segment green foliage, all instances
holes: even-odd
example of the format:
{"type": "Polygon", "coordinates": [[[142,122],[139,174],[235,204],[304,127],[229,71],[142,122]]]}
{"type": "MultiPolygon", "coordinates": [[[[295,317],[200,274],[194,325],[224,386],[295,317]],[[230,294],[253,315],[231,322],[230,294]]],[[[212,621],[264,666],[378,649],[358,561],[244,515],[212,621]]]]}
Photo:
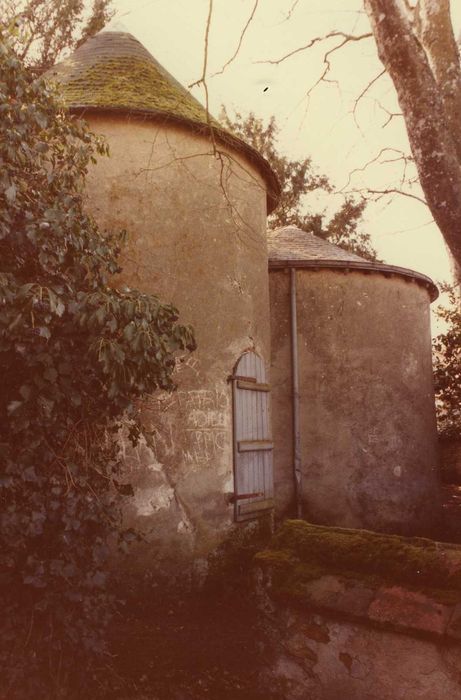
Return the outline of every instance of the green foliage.
{"type": "Polygon", "coordinates": [[[449,307],[439,307],[437,313],[447,324],[447,330],[435,338],[433,342],[434,372],[436,396],[437,418],[439,434],[448,438],[461,438],[461,302],[459,294],[454,287],[444,285],[441,290],[448,293],[449,307]]]}
{"type": "Polygon", "coordinates": [[[25,62],[35,75],[39,75],[55,64],[64,52],[75,48],[102,29],[115,12],[111,8],[113,0],[92,0],[90,5],[90,0],[0,0],[0,15],[5,26],[15,24],[21,30],[13,39],[13,46],[18,57],[25,62]]]}
{"type": "Polygon", "coordinates": [[[267,125],[252,113],[245,117],[237,112],[232,120],[223,106],[220,116],[220,120],[224,127],[238,136],[255,148],[264,156],[276,173],[281,186],[281,195],[278,207],[270,216],[268,221],[271,228],[293,225],[327,240],[367,259],[373,261],[377,260],[376,253],[371,244],[370,235],[357,229],[366,205],[366,200],[356,201],[347,197],[342,206],[327,220],[325,213],[306,214],[304,199],[307,194],[320,190],[328,193],[333,191],[327,177],[317,173],[311,159],[291,160],[280,154],[277,148],[277,138],[279,130],[275,117],[271,117],[267,125]]]}
{"type": "Polygon", "coordinates": [[[177,310],[153,296],[128,289],[117,290],[108,285],[113,274],[119,271],[120,234],[101,234],[82,206],[83,179],[91,162],[107,150],[103,142],[88,132],[84,123],[63,113],[51,89],[40,79],[31,83],[26,69],[14,53],[5,32],[0,35],[0,368],[2,383],[0,410],[0,594],[4,624],[0,639],[1,697],[30,698],[68,697],[69,688],[80,699],[105,661],[104,634],[114,600],[107,590],[108,536],[115,534],[122,549],[136,535],[120,530],[120,501],[132,489],[121,481],[119,454],[115,437],[122,424],[129,424],[129,435],[134,444],[143,431],[137,399],[158,389],[172,390],[175,353],[195,348],[191,329],[177,324],[177,310]]]}

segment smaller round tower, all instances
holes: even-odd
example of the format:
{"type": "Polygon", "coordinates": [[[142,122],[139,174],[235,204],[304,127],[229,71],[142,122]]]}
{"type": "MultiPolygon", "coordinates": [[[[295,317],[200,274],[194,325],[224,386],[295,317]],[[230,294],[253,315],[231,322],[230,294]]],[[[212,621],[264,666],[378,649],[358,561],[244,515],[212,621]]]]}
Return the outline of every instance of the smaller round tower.
{"type": "Polygon", "coordinates": [[[272,339],[272,384],[276,507],[279,515],[295,514],[298,493],[298,515],[317,523],[407,534],[431,534],[439,509],[436,469],[436,448],[437,440],[431,358],[430,302],[437,297],[437,290],[429,278],[410,270],[368,261],[293,226],[269,232],[269,260],[272,339]]]}

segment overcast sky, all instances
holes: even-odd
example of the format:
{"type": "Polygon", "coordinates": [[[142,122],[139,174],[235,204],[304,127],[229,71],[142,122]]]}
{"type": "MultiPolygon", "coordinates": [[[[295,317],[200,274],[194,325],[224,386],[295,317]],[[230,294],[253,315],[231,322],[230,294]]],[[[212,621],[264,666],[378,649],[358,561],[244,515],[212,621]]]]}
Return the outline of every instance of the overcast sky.
{"type": "MultiPolygon", "coordinates": [[[[281,150],[292,156],[302,158],[309,155],[320,170],[327,174],[338,188],[349,188],[398,186],[403,164],[399,152],[408,153],[409,149],[402,117],[395,117],[384,127],[390,113],[399,111],[392,84],[386,76],[380,78],[360,101],[353,118],[353,102],[382,68],[377,58],[373,38],[349,45],[331,56],[331,78],[339,82],[320,84],[307,96],[323,71],[323,51],[334,46],[336,39],[299,53],[277,65],[269,63],[315,38],[336,29],[359,34],[370,31],[359,0],[260,0],[236,58],[219,74],[224,65],[235,54],[242,31],[254,8],[255,0],[214,0],[210,29],[207,76],[211,113],[218,114],[221,104],[244,113],[251,111],[266,119],[274,114],[281,129],[279,143],[281,150]],[[360,169],[384,148],[393,149],[384,152],[380,159],[394,162],[373,165],[349,175],[355,169],[360,169]]],[[[188,86],[201,76],[204,56],[204,37],[209,0],[115,0],[117,15],[115,21],[122,22],[181,83],[188,86]]],[[[437,281],[449,278],[449,263],[442,239],[426,206],[408,198],[396,195],[390,203],[388,198],[369,206],[364,227],[371,235],[380,256],[387,262],[421,271],[437,281]]],[[[456,35],[461,27],[461,3],[456,0],[453,19],[456,35]]],[[[203,88],[197,87],[191,91],[204,103],[203,88]]]]}

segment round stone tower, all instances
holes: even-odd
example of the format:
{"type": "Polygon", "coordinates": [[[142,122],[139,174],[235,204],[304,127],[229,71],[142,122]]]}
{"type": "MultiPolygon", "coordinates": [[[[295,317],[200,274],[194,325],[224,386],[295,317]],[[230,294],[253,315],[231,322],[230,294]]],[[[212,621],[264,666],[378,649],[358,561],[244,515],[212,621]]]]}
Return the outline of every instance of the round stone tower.
{"type": "Polygon", "coordinates": [[[276,506],[279,515],[296,514],[296,481],[298,485],[298,504],[303,517],[317,523],[407,534],[431,534],[439,507],[436,468],[436,429],[432,373],[429,304],[438,294],[431,280],[413,271],[368,261],[294,227],[287,227],[269,233],[269,256],[272,338],[272,394],[276,506]],[[293,354],[299,380],[293,397],[293,354]],[[295,322],[295,348],[292,337],[293,325],[290,320],[295,322]]]}
{"type": "Polygon", "coordinates": [[[141,528],[153,543],[138,551],[143,569],[154,559],[206,556],[234,520],[234,508],[232,381],[228,381],[240,357],[252,352],[264,366],[269,364],[270,346],[266,227],[266,213],[274,207],[278,194],[278,182],[267,162],[253,149],[219,127],[202,106],[156,60],[130,33],[106,30],[85,43],[75,53],[48,73],[48,78],[58,81],[68,109],[86,119],[93,131],[106,137],[111,157],[99,159],[87,177],[88,206],[102,229],[126,229],[127,237],[121,260],[123,271],[116,283],[156,294],[179,309],[181,323],[193,324],[198,348],[177,370],[178,391],[170,395],[155,395],[146,400],[143,407],[153,429],[153,448],[143,445],[134,451],[126,445],[126,464],[136,491],[126,521],[141,528]]]}

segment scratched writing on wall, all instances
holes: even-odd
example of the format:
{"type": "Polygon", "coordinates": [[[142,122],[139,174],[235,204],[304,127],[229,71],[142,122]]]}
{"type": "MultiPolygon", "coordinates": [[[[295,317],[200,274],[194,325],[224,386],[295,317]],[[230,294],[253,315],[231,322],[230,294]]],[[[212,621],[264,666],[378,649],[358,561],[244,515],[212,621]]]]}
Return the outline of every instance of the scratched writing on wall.
{"type": "Polygon", "coordinates": [[[226,388],[219,389],[179,390],[165,400],[150,404],[160,420],[155,421],[154,440],[160,458],[172,457],[180,454],[185,463],[201,465],[217,460],[231,443],[230,393],[226,388]]]}
{"type": "Polygon", "coordinates": [[[183,454],[186,461],[191,462],[209,461],[214,459],[225,450],[230,431],[229,416],[230,401],[228,392],[223,389],[208,390],[202,389],[185,392],[179,392],[179,400],[184,410],[185,421],[184,428],[186,435],[186,442],[183,454]]]}

